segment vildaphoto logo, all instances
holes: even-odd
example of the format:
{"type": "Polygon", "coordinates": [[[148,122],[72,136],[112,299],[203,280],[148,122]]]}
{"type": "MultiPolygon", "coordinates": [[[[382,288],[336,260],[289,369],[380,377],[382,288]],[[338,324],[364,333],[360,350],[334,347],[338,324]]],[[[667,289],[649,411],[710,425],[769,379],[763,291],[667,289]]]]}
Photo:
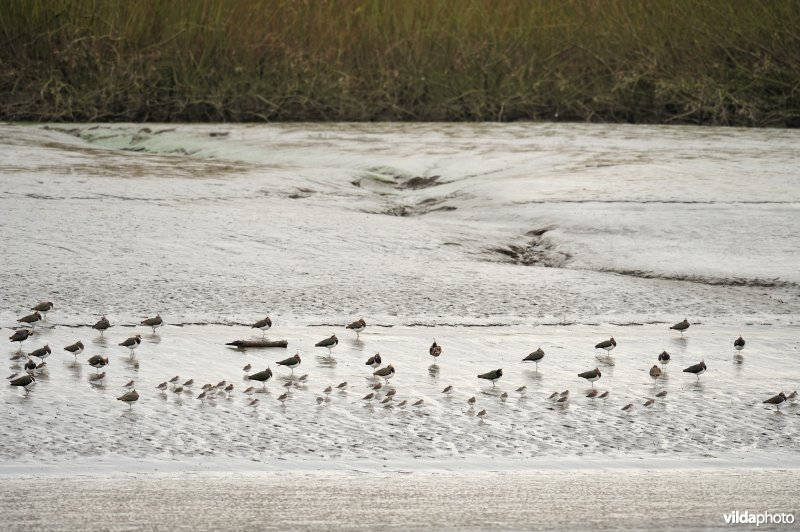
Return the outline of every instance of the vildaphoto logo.
{"type": "Polygon", "coordinates": [[[772,513],[766,512],[756,513],[748,511],[741,512],[737,510],[723,515],[724,520],[726,524],[745,524],[759,526],[763,524],[792,524],[796,521],[793,513],[772,513]]]}

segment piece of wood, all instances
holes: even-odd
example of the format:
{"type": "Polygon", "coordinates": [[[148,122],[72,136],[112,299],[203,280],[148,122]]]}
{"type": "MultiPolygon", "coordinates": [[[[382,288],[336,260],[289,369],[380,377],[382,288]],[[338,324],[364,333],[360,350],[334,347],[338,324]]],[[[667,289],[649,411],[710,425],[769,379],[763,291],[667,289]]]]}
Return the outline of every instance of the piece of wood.
{"type": "Polygon", "coordinates": [[[236,340],[225,344],[239,349],[254,348],[286,348],[288,344],[287,340],[278,340],[274,341],[263,339],[265,340],[236,340]]]}

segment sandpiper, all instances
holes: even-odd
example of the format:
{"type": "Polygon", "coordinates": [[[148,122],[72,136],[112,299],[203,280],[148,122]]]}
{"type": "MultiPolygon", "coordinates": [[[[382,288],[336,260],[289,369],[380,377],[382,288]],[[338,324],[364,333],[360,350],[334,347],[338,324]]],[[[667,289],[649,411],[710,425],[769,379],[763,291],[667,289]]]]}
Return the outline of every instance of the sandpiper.
{"type": "Polygon", "coordinates": [[[423,405],[424,404],[424,400],[422,399],[420,399],[418,400],[411,405],[414,407],[419,407],[423,405]]]}
{"type": "Polygon", "coordinates": [[[591,389],[587,394],[586,397],[592,399],[596,398],[599,392],[595,389],[591,389]]]}
{"type": "Polygon", "coordinates": [[[139,397],[138,391],[137,393],[135,389],[128,392],[117,398],[117,400],[121,401],[129,405],[129,410],[135,402],[138,401],[139,397]]]}
{"type": "Polygon", "coordinates": [[[320,396],[319,396],[315,398],[317,399],[316,400],[317,404],[321,406],[322,404],[323,402],[324,404],[325,398],[320,396]]]}
{"type": "Polygon", "coordinates": [[[135,386],[134,380],[131,380],[122,387],[126,388],[130,390],[134,388],[135,386]]]}
{"type": "Polygon", "coordinates": [[[348,384],[345,380],[344,382],[339,383],[336,388],[340,390],[341,391],[345,390],[347,388],[348,384]]]}
{"type": "Polygon", "coordinates": [[[740,351],[744,349],[745,345],[745,340],[740,336],[734,341],[733,346],[736,351],[740,351]]]}
{"type": "Polygon", "coordinates": [[[24,388],[27,396],[29,391],[28,387],[36,381],[35,377],[31,375],[24,375],[10,381],[11,386],[19,387],[20,386],[24,388]]]}
{"type": "Polygon", "coordinates": [[[670,327],[670,330],[678,330],[681,334],[682,337],[684,331],[688,329],[691,326],[686,318],[681,322],[677,323],[670,327]]]}
{"type": "Polygon", "coordinates": [[[248,373],[252,368],[251,364],[249,363],[242,368],[242,370],[246,373],[248,373]]]}
{"type": "Polygon", "coordinates": [[[558,392],[554,392],[550,395],[549,395],[547,399],[553,401],[554,401],[559,398],[559,394],[558,392]]]}
{"type": "Polygon", "coordinates": [[[130,337],[124,341],[119,344],[117,344],[121,346],[126,347],[130,350],[130,356],[133,357],[134,351],[141,343],[141,337],[138,333],[137,335],[130,337]]]}
{"type": "Polygon", "coordinates": [[[395,373],[395,370],[392,364],[389,364],[387,367],[379,369],[372,374],[375,376],[380,377],[384,379],[387,384],[388,384],[389,379],[393,377],[395,373]]]}
{"type": "Polygon", "coordinates": [[[610,392],[608,391],[606,391],[604,392],[598,396],[598,398],[604,400],[604,401],[607,400],[610,394],[610,392]]]}
{"type": "Polygon", "coordinates": [[[190,388],[194,384],[194,380],[192,379],[188,379],[181,385],[186,388],[190,388]]]}
{"type": "Polygon", "coordinates": [[[696,375],[699,383],[699,376],[707,370],[706,364],[702,361],[702,362],[692,365],[682,371],[685,372],[691,373],[696,375]]]}
{"type": "Polygon", "coordinates": [[[333,389],[332,386],[328,385],[323,391],[323,392],[326,396],[330,394],[331,393],[333,389]]]}
{"type": "Polygon", "coordinates": [[[508,398],[508,394],[507,392],[503,392],[500,397],[500,398],[502,402],[506,402],[508,398]]]}
{"type": "Polygon", "coordinates": [[[251,375],[245,375],[245,380],[253,380],[258,381],[263,383],[263,389],[266,389],[266,383],[273,375],[272,371],[269,367],[265,370],[251,375]]]}
{"type": "Polygon", "coordinates": [[[106,356],[105,358],[98,355],[93,355],[88,361],[89,365],[93,367],[97,370],[109,364],[109,360],[106,356]]]}
{"type": "Polygon", "coordinates": [[[285,393],[276,398],[283,404],[281,405],[285,404],[285,401],[289,398],[289,394],[287,393],[285,393]]]}
{"type": "Polygon", "coordinates": [[[89,374],[88,379],[91,384],[95,384],[102,385],[102,381],[104,380],[106,376],[106,372],[101,372],[103,373],[89,374]]]}
{"type": "Polygon", "coordinates": [[[441,355],[442,351],[442,350],[441,346],[436,343],[435,338],[433,342],[433,343],[429,349],[429,354],[436,359],[441,355]]]}
{"type": "Polygon", "coordinates": [[[453,392],[454,389],[452,385],[449,385],[443,389],[442,393],[449,395],[453,392]]]}
{"type": "Polygon", "coordinates": [[[655,402],[655,400],[653,399],[649,399],[642,405],[647,408],[652,407],[655,402]]]}
{"type": "Polygon", "coordinates": [[[569,390],[564,390],[558,395],[561,397],[565,397],[569,396],[570,393],[569,390]]]}
{"type": "Polygon", "coordinates": [[[656,394],[656,397],[663,400],[668,394],[668,390],[664,390],[656,394]]]}
{"type": "Polygon", "coordinates": [[[43,315],[44,320],[46,320],[47,313],[54,308],[53,302],[41,302],[30,309],[39,312],[43,315]]]}
{"type": "MultiPolygon", "coordinates": [[[[205,391],[203,391],[195,398],[201,401],[201,403],[204,403],[206,398],[207,398],[207,392],[205,391]]],[[[255,401],[258,401],[258,399],[255,399],[255,401]]]]}
{"type": "Polygon", "coordinates": [[[593,383],[601,377],[601,372],[598,368],[594,368],[596,369],[580,373],[578,376],[587,380],[592,383],[592,389],[593,387],[593,383]]]}
{"type": "Polygon", "coordinates": [[[628,404],[621,408],[622,411],[628,412],[632,411],[634,405],[631,403],[628,404]]]}
{"type": "Polygon", "coordinates": [[[293,376],[293,369],[298,366],[299,366],[301,362],[301,358],[298,351],[294,356],[290,357],[276,363],[280,366],[285,366],[290,368],[293,376]]]}
{"type": "Polygon", "coordinates": [[[527,386],[525,385],[522,386],[517,388],[515,391],[521,395],[525,395],[527,391],[527,386]]]}
{"type": "Polygon", "coordinates": [[[251,329],[256,328],[262,330],[262,336],[264,336],[267,330],[271,329],[272,322],[269,316],[267,316],[263,319],[258,321],[251,325],[251,329]]]}
{"type": "Polygon", "coordinates": [[[371,389],[375,391],[379,391],[384,385],[383,384],[379,382],[371,386],[371,389]]]}
{"type": "Polygon", "coordinates": [[[791,402],[795,402],[798,396],[798,392],[795,390],[787,396],[787,401],[791,402]]]}
{"type": "Polygon", "coordinates": [[[11,342],[19,342],[19,351],[21,351],[21,344],[35,333],[29,329],[19,329],[12,334],[9,338],[11,342]]]}
{"type": "Polygon", "coordinates": [[[658,362],[662,365],[662,369],[665,369],[666,365],[670,363],[671,357],[669,353],[665,351],[662,351],[658,356],[658,362]]]}
{"type": "Polygon", "coordinates": [[[254,408],[258,405],[260,401],[259,398],[255,398],[251,400],[250,400],[248,404],[248,406],[254,407],[254,408]]]}
{"type": "Polygon", "coordinates": [[[467,400],[467,403],[471,409],[473,408],[476,402],[476,398],[474,395],[467,400]]]}
{"type": "Polygon", "coordinates": [[[76,361],[77,360],[77,356],[83,352],[84,348],[83,344],[80,340],[75,343],[64,348],[63,349],[74,355],[76,361]]]}
{"type": "Polygon", "coordinates": [[[30,325],[33,329],[42,319],[41,315],[38,311],[23,317],[16,321],[25,325],[30,325]]]}
{"type": "Polygon", "coordinates": [[[477,417],[483,419],[487,414],[486,410],[484,409],[483,409],[477,413],[477,417]]]}
{"type": "Polygon", "coordinates": [[[765,405],[766,404],[776,405],[776,410],[779,410],[781,404],[787,400],[786,396],[782,390],[780,393],[764,401],[765,405]]]}
{"type": "Polygon", "coordinates": [[[36,365],[36,373],[37,375],[46,371],[47,371],[47,363],[43,361],[36,365]]]}
{"type": "Polygon", "coordinates": [[[366,327],[366,323],[363,318],[358,320],[347,325],[346,328],[355,331],[357,334],[357,340],[360,336],[360,334],[366,327]]]}
{"type": "Polygon", "coordinates": [[[382,362],[381,358],[379,353],[376,353],[375,355],[368,358],[365,365],[371,366],[372,368],[376,368],[380,366],[382,362]]]}
{"type": "Polygon", "coordinates": [[[103,332],[112,326],[109,321],[104,314],[99,321],[92,326],[93,329],[100,330],[101,336],[105,333],[103,332]]]}
{"type": "Polygon", "coordinates": [[[234,389],[234,385],[233,383],[229,383],[224,389],[225,394],[226,392],[226,397],[230,397],[230,395],[233,391],[234,389]]]}
{"type": "Polygon", "coordinates": [[[499,380],[503,375],[502,369],[497,369],[483,374],[479,374],[477,377],[480,379],[488,380],[492,382],[494,388],[497,380],[499,380]]]}
{"type": "Polygon", "coordinates": [[[614,338],[612,336],[609,340],[603,341],[595,345],[595,349],[602,349],[606,350],[608,354],[615,348],[617,344],[614,338]]]}
{"type": "Polygon", "coordinates": [[[156,386],[156,390],[157,389],[163,392],[167,390],[168,386],[168,383],[165,381],[156,386]]]}
{"type": "Polygon", "coordinates": [[[251,386],[247,388],[242,392],[249,398],[255,393],[255,388],[251,386]]]}
{"type": "Polygon", "coordinates": [[[51,348],[46,343],[46,345],[27,354],[30,357],[35,357],[43,360],[48,357],[51,353],[51,348]]]}
{"type": "Polygon", "coordinates": [[[370,402],[374,399],[376,394],[373,392],[371,392],[368,394],[361,398],[364,401],[370,402]]]}
{"type": "Polygon", "coordinates": [[[140,324],[150,327],[155,335],[156,328],[163,326],[163,321],[161,317],[159,312],[155,317],[146,319],[140,322],[142,323],[140,324]]]}
{"type": "Polygon", "coordinates": [[[654,382],[655,383],[662,373],[661,369],[656,365],[654,365],[650,368],[649,373],[650,377],[653,378],[654,382]]]}
{"type": "Polygon", "coordinates": [[[532,352],[523,359],[523,362],[533,362],[536,364],[535,369],[538,373],[538,362],[543,359],[545,353],[540,346],[536,351],[532,352]]]}
{"type": "Polygon", "coordinates": [[[173,388],[177,386],[178,382],[180,381],[180,377],[176,375],[168,381],[173,387],[173,388]]]}
{"type": "Polygon", "coordinates": [[[405,407],[407,404],[407,400],[404,400],[397,404],[398,408],[405,408],[405,407]]]}
{"type": "Polygon", "coordinates": [[[391,396],[386,396],[380,403],[386,406],[390,404],[393,400],[393,397],[391,396]]]}
{"type": "Polygon", "coordinates": [[[317,347],[323,347],[327,348],[329,352],[329,356],[331,356],[331,349],[338,345],[338,339],[334,333],[332,336],[319,342],[314,345],[317,347]]]}
{"type": "Polygon", "coordinates": [[[566,396],[562,396],[560,397],[556,400],[556,404],[560,406],[565,406],[567,405],[569,400],[569,396],[567,394],[566,396]]]}
{"type": "Polygon", "coordinates": [[[396,389],[392,388],[386,392],[386,397],[394,397],[396,394],[396,389]]]}

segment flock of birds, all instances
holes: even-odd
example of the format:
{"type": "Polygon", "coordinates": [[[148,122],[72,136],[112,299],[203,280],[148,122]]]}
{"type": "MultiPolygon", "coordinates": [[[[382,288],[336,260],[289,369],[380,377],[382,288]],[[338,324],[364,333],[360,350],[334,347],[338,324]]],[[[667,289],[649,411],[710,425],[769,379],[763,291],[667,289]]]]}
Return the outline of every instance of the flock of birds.
{"type": "MultiPolygon", "coordinates": [[[[27,394],[37,375],[47,370],[45,359],[52,354],[49,344],[26,354],[22,352],[22,343],[33,336],[36,326],[46,322],[46,314],[54,308],[53,302],[43,302],[32,307],[33,313],[16,320],[22,325],[10,337],[10,342],[19,342],[19,349],[11,359],[15,361],[26,359],[23,374],[16,373],[8,377],[11,386],[22,387],[27,394]]],[[[389,381],[397,372],[391,363],[385,366],[379,353],[368,358],[365,364],[370,367],[375,381],[370,392],[361,399],[367,402],[379,400],[384,406],[393,406],[395,399],[396,389],[389,386],[389,381]]],[[[283,405],[290,398],[290,388],[303,386],[308,378],[307,373],[294,380],[294,369],[302,364],[300,352],[276,363],[291,370],[291,376],[284,385],[286,391],[277,398],[283,405]]],[[[203,402],[217,395],[231,396],[236,386],[224,380],[215,385],[210,383],[203,385],[196,399],[203,402]]],[[[593,386],[602,376],[602,371],[596,367],[577,375],[591,384],[591,390],[585,395],[590,399],[606,400],[610,394],[608,390],[601,392],[593,386]]],[[[94,354],[87,362],[97,371],[88,377],[91,384],[102,384],[107,373],[99,371],[109,364],[109,358],[94,354]]],[[[165,394],[171,385],[172,391],[177,393],[188,392],[194,384],[193,378],[181,382],[179,375],[157,385],[156,389],[165,394]]],[[[248,364],[243,368],[245,380],[260,382],[264,391],[274,372],[268,366],[264,371],[251,372],[252,366],[248,364]]],[[[649,371],[649,375],[656,383],[662,376],[671,360],[670,354],[663,350],[649,371]]],[[[129,391],[116,398],[131,407],[141,398],[132,380],[123,386],[129,391]]],[[[797,401],[797,390],[788,395],[782,391],[763,402],[779,409],[782,403],[797,401]]],[[[477,375],[477,378],[494,384],[504,376],[502,367],[477,375]]],[[[118,344],[129,349],[131,359],[142,341],[141,335],[137,334],[118,344]]],[[[616,340],[612,337],[595,345],[595,349],[606,350],[606,363],[617,345],[616,340]]],[[[314,346],[327,349],[329,358],[339,342],[335,334],[319,342],[314,346]]],[[[569,390],[554,393],[547,398],[558,406],[566,406],[570,399],[569,390]]],[[[538,365],[546,356],[541,347],[521,360],[526,363],[534,363],[538,373],[538,365]]],[[[699,378],[707,369],[706,363],[702,360],[682,370],[699,378]]],[[[155,317],[141,321],[141,325],[152,328],[153,333],[165,323],[158,313],[155,317]]],[[[269,316],[252,324],[251,328],[262,330],[262,336],[273,326],[269,316]]],[[[92,327],[102,335],[113,325],[103,315],[92,327]]],[[[256,407],[261,399],[252,396],[258,391],[252,385],[244,390],[249,406],[256,407]]],[[[85,350],[81,340],[63,348],[76,358],[85,350]]],[[[362,318],[345,327],[356,333],[358,339],[367,325],[362,318]]],[[[328,385],[315,400],[320,405],[330,400],[334,387],[328,385]]],[[[442,347],[434,340],[428,353],[435,360],[442,355],[442,347]]],[[[651,407],[657,399],[665,400],[668,391],[662,390],[655,395],[656,399],[648,398],[642,406],[651,407]]],[[[687,319],[669,327],[683,334],[691,325],[687,319]]],[[[733,343],[734,350],[741,352],[747,343],[740,335],[733,343]]],[[[341,392],[348,387],[347,382],[340,382],[335,389],[341,392]]],[[[478,400],[473,396],[466,401],[472,410],[478,400]]],[[[632,402],[622,407],[623,411],[630,412],[635,408],[632,402]]],[[[488,413],[483,408],[475,415],[482,420],[488,413]]],[[[442,393],[448,395],[453,394],[453,386],[446,386],[442,393]]],[[[515,392],[524,396],[528,387],[520,386],[515,392]]],[[[408,405],[408,399],[395,403],[402,409],[408,405]]],[[[508,393],[504,391],[499,397],[504,403],[508,398],[508,393]]],[[[425,402],[419,399],[410,406],[419,407],[425,402]]]]}

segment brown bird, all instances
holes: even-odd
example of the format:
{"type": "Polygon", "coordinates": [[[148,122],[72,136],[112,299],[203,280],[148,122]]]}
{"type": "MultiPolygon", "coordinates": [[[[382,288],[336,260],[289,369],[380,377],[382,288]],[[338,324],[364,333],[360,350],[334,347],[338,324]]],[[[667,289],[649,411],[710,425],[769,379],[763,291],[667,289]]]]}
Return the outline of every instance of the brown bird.
{"type": "Polygon", "coordinates": [[[18,322],[29,325],[34,328],[36,324],[42,321],[42,316],[38,311],[23,317],[17,320],[18,322]]]}
{"type": "Polygon", "coordinates": [[[780,393],[764,401],[765,405],[766,404],[776,405],[776,411],[779,410],[781,404],[786,401],[786,396],[782,390],[780,393]]]}
{"type": "Polygon", "coordinates": [[[104,358],[99,355],[93,355],[88,361],[89,365],[93,367],[97,370],[109,364],[109,358],[104,358]]]}
{"type": "Polygon", "coordinates": [[[664,390],[656,394],[656,397],[659,398],[663,400],[668,394],[667,390],[664,390]]]}
{"type": "Polygon", "coordinates": [[[109,321],[104,314],[99,321],[92,326],[93,329],[99,330],[102,336],[105,330],[106,330],[112,326],[109,321]]]}
{"type": "Polygon", "coordinates": [[[385,379],[386,384],[388,384],[389,379],[393,377],[395,373],[395,370],[392,364],[389,364],[387,367],[379,369],[373,373],[373,375],[385,379]]]}
{"type": "Polygon", "coordinates": [[[25,329],[19,329],[12,334],[9,338],[11,342],[19,342],[19,351],[21,351],[21,346],[24,341],[34,334],[33,330],[25,329]]]}
{"type": "Polygon", "coordinates": [[[596,369],[580,373],[578,376],[587,380],[592,383],[592,389],[593,387],[593,383],[601,377],[601,372],[598,368],[594,368],[596,369]]]}
{"type": "Polygon", "coordinates": [[[34,357],[38,358],[42,360],[48,357],[51,353],[51,348],[46,343],[46,345],[27,354],[30,357],[34,357]]]}
{"type": "Polygon", "coordinates": [[[633,407],[633,405],[634,404],[630,403],[621,408],[623,409],[621,410],[628,412],[632,411],[633,407]]]}
{"type": "Polygon", "coordinates": [[[123,346],[129,348],[130,352],[130,356],[133,357],[134,351],[141,343],[141,335],[137,334],[137,335],[131,337],[117,345],[123,346]]]}
{"type": "Polygon", "coordinates": [[[47,311],[48,312],[53,309],[54,306],[52,302],[41,302],[30,309],[41,313],[46,320],[47,311]]]}
{"type": "Polygon", "coordinates": [[[129,409],[132,408],[132,404],[139,400],[139,396],[138,391],[137,393],[135,389],[128,392],[117,398],[119,400],[129,405],[129,409]]]}
{"type": "Polygon", "coordinates": [[[656,365],[654,365],[650,368],[649,373],[650,377],[653,378],[654,382],[657,382],[657,379],[661,376],[662,372],[660,368],[656,365]]]}
{"type": "Polygon", "coordinates": [[[599,393],[598,390],[594,389],[593,389],[589,391],[586,396],[587,398],[594,399],[598,394],[599,393]]]}
{"type": "Polygon", "coordinates": [[[700,363],[692,365],[682,371],[685,372],[691,373],[696,375],[699,383],[699,376],[707,370],[707,368],[703,360],[700,363]]]}
{"type": "Polygon", "coordinates": [[[102,385],[102,381],[104,380],[106,376],[106,372],[101,372],[103,373],[90,374],[88,377],[89,382],[92,384],[97,384],[102,385]]]}
{"type": "Polygon", "coordinates": [[[366,321],[362,318],[346,326],[346,328],[355,331],[357,334],[357,340],[360,336],[360,334],[366,327],[366,321]]]}
{"type": "Polygon", "coordinates": [[[24,387],[27,396],[29,391],[28,387],[36,381],[35,377],[31,375],[24,375],[10,381],[10,385],[17,387],[24,387]]]}
{"type": "Polygon", "coordinates": [[[652,399],[648,399],[644,404],[643,406],[648,408],[652,406],[653,405],[655,401],[652,399]]]}
{"type": "Polygon", "coordinates": [[[268,315],[263,319],[258,321],[251,325],[251,329],[256,328],[262,330],[262,336],[264,336],[267,330],[271,329],[272,322],[268,315]]]}
{"type": "Polygon", "coordinates": [[[317,347],[323,347],[327,348],[329,352],[329,356],[331,356],[331,349],[338,345],[338,339],[334,333],[332,336],[319,342],[314,345],[317,347]]]}
{"type": "Polygon", "coordinates": [[[433,343],[429,349],[429,354],[435,359],[439,357],[441,355],[442,351],[442,347],[436,343],[435,338],[433,342],[433,343]]]}
{"type": "Polygon", "coordinates": [[[150,327],[155,335],[156,327],[163,327],[163,321],[161,317],[159,312],[155,317],[146,319],[141,322],[141,324],[150,327]]]}
{"type": "Polygon", "coordinates": [[[669,328],[671,329],[669,330],[678,330],[681,334],[682,337],[684,331],[688,329],[691,326],[686,318],[681,322],[677,323],[669,328]]]}
{"type": "Polygon", "coordinates": [[[77,341],[77,342],[64,348],[65,350],[74,355],[76,361],[78,355],[82,353],[84,349],[84,345],[81,341],[77,341]]]}

